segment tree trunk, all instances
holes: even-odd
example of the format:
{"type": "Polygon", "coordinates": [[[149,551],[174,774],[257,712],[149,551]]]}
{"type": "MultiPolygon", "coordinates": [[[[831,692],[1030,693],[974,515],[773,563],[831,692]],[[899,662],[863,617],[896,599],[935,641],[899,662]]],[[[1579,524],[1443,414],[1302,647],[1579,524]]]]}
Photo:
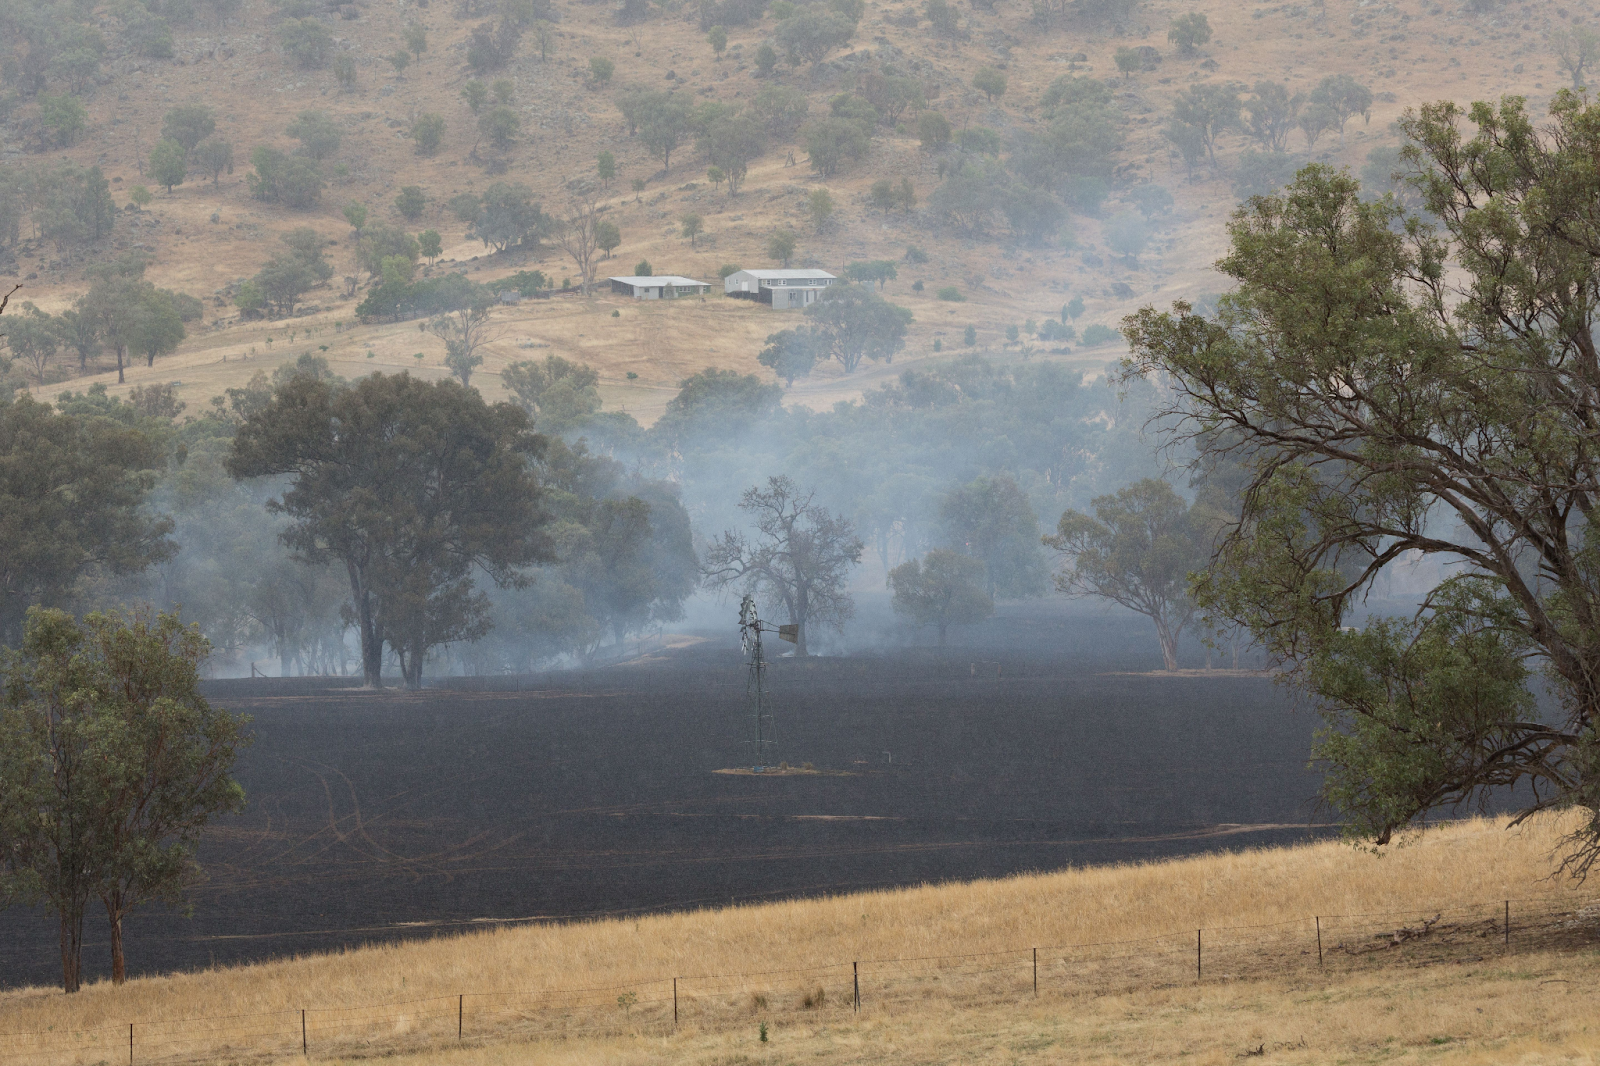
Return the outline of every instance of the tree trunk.
{"type": "Polygon", "coordinates": [[[126,981],[123,936],[123,920],[119,907],[113,908],[112,903],[108,902],[107,908],[111,934],[112,980],[114,985],[122,985],[126,981]]]}
{"type": "Polygon", "coordinates": [[[1155,621],[1164,662],[1164,670],[1171,671],[1178,669],[1177,650],[1177,634],[1164,619],[1157,617],[1155,621]]]}
{"type": "Polygon", "coordinates": [[[81,989],[84,912],[86,900],[63,900],[59,915],[59,930],[62,970],[63,992],[76,993],[81,989]]]}
{"type": "Polygon", "coordinates": [[[119,384],[125,383],[124,370],[124,349],[118,345],[116,348],[116,364],[119,384]]]}
{"type": "Polygon", "coordinates": [[[382,688],[382,668],[383,646],[382,635],[373,616],[370,596],[364,589],[361,577],[354,564],[346,564],[352,588],[352,600],[356,608],[364,686],[368,688],[382,688]]]}

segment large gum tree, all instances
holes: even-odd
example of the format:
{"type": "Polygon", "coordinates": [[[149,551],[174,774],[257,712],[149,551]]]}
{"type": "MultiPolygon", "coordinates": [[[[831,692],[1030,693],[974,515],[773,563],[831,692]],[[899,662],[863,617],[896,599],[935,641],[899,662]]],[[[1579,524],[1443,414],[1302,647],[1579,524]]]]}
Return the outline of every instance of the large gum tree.
{"type": "Polygon", "coordinates": [[[1252,200],[1230,222],[1231,252],[1218,264],[1237,284],[1214,316],[1146,309],[1126,320],[1130,374],[1163,379],[1193,440],[1244,464],[1249,473],[1240,518],[1194,589],[1203,608],[1246,624],[1318,700],[1329,722],[1316,747],[1328,770],[1326,794],[1347,815],[1351,832],[1378,843],[1435,813],[1518,787],[1523,815],[1564,806],[1584,813],[1562,856],[1567,870],[1582,875],[1600,856],[1600,544],[1588,530],[1600,507],[1600,356],[1595,341],[1600,288],[1600,108],[1563,92],[1542,124],[1515,97],[1466,109],[1440,102],[1406,114],[1404,160],[1427,214],[1409,218],[1393,199],[1363,200],[1356,180],[1325,167],[1308,167],[1281,194],[1252,200]],[[1358,620],[1354,614],[1376,577],[1407,552],[1435,558],[1446,575],[1413,616],[1358,620]],[[1541,676],[1558,698],[1553,706],[1535,701],[1532,689],[1541,676]]]}

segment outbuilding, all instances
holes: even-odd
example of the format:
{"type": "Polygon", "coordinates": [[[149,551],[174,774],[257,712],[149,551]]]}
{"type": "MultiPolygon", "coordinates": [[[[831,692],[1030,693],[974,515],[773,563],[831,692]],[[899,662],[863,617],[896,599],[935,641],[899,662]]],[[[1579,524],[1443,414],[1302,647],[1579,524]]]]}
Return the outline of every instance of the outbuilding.
{"type": "Polygon", "coordinates": [[[777,309],[800,309],[813,303],[831,286],[839,283],[838,277],[824,270],[816,269],[775,269],[771,270],[739,270],[725,278],[725,294],[735,298],[754,300],[777,309]]]}
{"type": "Polygon", "coordinates": [[[609,278],[613,292],[638,299],[672,299],[687,296],[704,295],[710,292],[710,284],[686,277],[670,276],[626,276],[609,278]]]}

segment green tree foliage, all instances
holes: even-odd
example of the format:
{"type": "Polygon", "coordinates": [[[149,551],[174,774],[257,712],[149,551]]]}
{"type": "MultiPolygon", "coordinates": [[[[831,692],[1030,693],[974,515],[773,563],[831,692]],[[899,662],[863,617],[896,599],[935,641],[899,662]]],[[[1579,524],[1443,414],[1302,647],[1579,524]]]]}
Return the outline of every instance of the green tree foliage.
{"type": "Polygon", "coordinates": [[[1254,95],[1242,105],[1248,116],[1246,127],[1249,134],[1269,152],[1281,152],[1286,150],[1288,133],[1295,127],[1297,115],[1302,102],[1298,96],[1291,97],[1286,87],[1274,81],[1258,81],[1254,87],[1254,95]]]}
{"type": "Polygon", "coordinates": [[[804,123],[809,110],[809,102],[804,93],[791,87],[779,85],[768,85],[759,90],[752,102],[753,117],[759,122],[769,136],[780,141],[785,141],[794,136],[804,123]]]}
{"type": "Polygon", "coordinates": [[[806,203],[806,210],[818,232],[822,232],[834,213],[835,207],[831,193],[826,188],[813,189],[807,196],[806,203]]]}
{"type": "Polygon", "coordinates": [[[464,84],[461,94],[473,114],[478,114],[488,99],[488,89],[481,80],[471,79],[464,84]]]}
{"type": "Polygon", "coordinates": [[[532,199],[532,190],[523,183],[496,182],[486,189],[468,235],[499,251],[522,244],[537,247],[541,237],[548,233],[551,225],[550,219],[532,199]]]}
{"type": "Polygon", "coordinates": [[[770,43],[764,42],[756,48],[754,59],[760,76],[769,78],[773,72],[780,57],[770,43]]]}
{"type": "Polygon", "coordinates": [[[818,360],[831,357],[832,338],[816,328],[800,327],[768,335],[765,340],[765,346],[758,355],[758,363],[770,368],[791,387],[796,378],[808,376],[818,360]]]}
{"type": "Polygon", "coordinates": [[[1333,115],[1333,125],[1339,132],[1341,147],[1344,142],[1344,127],[1349,118],[1359,114],[1369,121],[1373,97],[1372,91],[1347,74],[1337,74],[1323,78],[1309,96],[1311,107],[1324,106],[1333,115]]]}
{"type": "Polygon", "coordinates": [[[963,35],[957,10],[948,0],[926,0],[923,13],[934,33],[938,36],[950,39],[960,39],[963,35]]]}
{"type": "Polygon", "coordinates": [[[8,518],[0,528],[0,645],[16,647],[23,636],[23,619],[28,606],[71,607],[79,580],[91,574],[131,574],[167,557],[176,548],[166,538],[172,523],[151,513],[144,505],[164,458],[160,440],[137,425],[98,416],[62,414],[21,395],[0,409],[0,509],[8,518]]]}
{"type": "Polygon", "coordinates": [[[191,162],[198,172],[210,176],[214,186],[219,183],[221,173],[226,172],[232,175],[234,167],[234,153],[233,146],[225,140],[212,136],[197,144],[191,154],[191,162]]]}
{"type": "Polygon", "coordinates": [[[402,187],[394,202],[396,210],[408,221],[414,221],[422,215],[427,203],[427,197],[420,186],[408,185],[402,187]]]}
{"type": "Polygon", "coordinates": [[[542,362],[522,361],[509,364],[502,373],[502,382],[517,404],[526,411],[540,431],[553,436],[560,436],[583,429],[600,413],[602,404],[598,389],[599,374],[587,365],[574,363],[557,356],[547,356],[542,362]]]}
{"type": "Polygon", "coordinates": [[[800,131],[811,167],[821,177],[835,176],[846,164],[856,162],[865,157],[870,147],[869,137],[861,122],[837,117],[827,117],[807,123],[800,131]]]}
{"type": "Polygon", "coordinates": [[[40,310],[31,302],[22,302],[19,313],[4,319],[4,332],[0,334],[0,343],[13,359],[25,365],[40,386],[46,385],[56,356],[64,341],[63,324],[54,317],[40,310]]]}
{"type": "Polygon", "coordinates": [[[917,627],[932,626],[937,629],[939,646],[945,645],[949,626],[976,624],[994,613],[994,600],[983,588],[984,566],[982,562],[961,553],[944,549],[933,549],[921,560],[913,559],[889,571],[888,578],[894,612],[906,617],[917,627]]]}
{"type": "Polygon", "coordinates": [[[1167,40],[1178,48],[1180,54],[1187,56],[1192,55],[1202,46],[1210,41],[1213,32],[1204,13],[1192,12],[1173,19],[1169,28],[1167,40]]]}
{"type": "Polygon", "coordinates": [[[1194,617],[1196,605],[1189,592],[1189,574],[1207,565],[1218,521],[1203,509],[1190,507],[1163,480],[1146,478],[1111,495],[1098,497],[1092,502],[1093,516],[1070,510],[1061,514],[1056,533],[1044,541],[1069,560],[1069,567],[1056,575],[1057,588],[1068,594],[1096,596],[1110,600],[1150,618],[1154,622],[1166,670],[1177,669],[1178,638],[1194,617]]]}
{"type": "Polygon", "coordinates": [[[196,104],[182,106],[169,110],[163,120],[161,135],[163,140],[169,140],[180,144],[186,153],[190,153],[203,141],[215,133],[216,125],[213,109],[208,106],[196,104]]]}
{"type": "Polygon", "coordinates": [[[985,587],[990,596],[1021,597],[1041,595],[1045,584],[1046,569],[1040,547],[1039,522],[1027,493],[1008,475],[979,477],[948,492],[939,503],[938,514],[943,536],[948,547],[982,561],[985,587]]]}
{"type": "Polygon", "coordinates": [[[442,237],[437,231],[430,229],[423,231],[417,235],[419,254],[428,259],[430,265],[442,255],[442,237]]]}
{"type": "Polygon", "coordinates": [[[187,153],[183,146],[176,141],[163,139],[152,150],[149,162],[149,174],[152,181],[165,187],[170,195],[175,185],[182,184],[187,174],[187,153]]]}
{"type": "Polygon", "coordinates": [[[285,23],[278,31],[279,38],[286,54],[302,69],[321,69],[327,66],[334,48],[331,32],[316,18],[299,18],[285,23]]]}
{"type": "Polygon", "coordinates": [[[680,235],[690,240],[693,249],[695,240],[704,228],[703,218],[698,214],[691,212],[681,216],[679,220],[681,228],[680,235]]]}
{"type": "Polygon", "coordinates": [[[469,387],[471,374],[483,362],[482,347],[498,336],[490,321],[490,312],[493,306],[491,294],[480,290],[476,299],[465,305],[437,315],[427,323],[427,330],[446,344],[445,366],[460,380],[463,387],[469,387]]]}
{"type": "Polygon", "coordinates": [[[602,151],[597,155],[596,164],[596,174],[600,180],[608,182],[616,178],[616,166],[614,154],[609,151],[602,151]]]}
{"type": "Polygon", "coordinates": [[[289,135],[300,141],[304,154],[319,162],[337,151],[342,139],[342,132],[326,111],[309,110],[302,112],[290,122],[286,130],[289,135]]]}
{"type": "Polygon", "coordinates": [[[755,117],[739,110],[717,116],[707,125],[703,137],[703,151],[714,167],[721,171],[728,185],[730,195],[736,195],[747,175],[749,163],[759,156],[765,148],[766,136],[762,126],[755,117]]]}
{"type": "Polygon", "coordinates": [[[909,109],[921,109],[925,104],[921,83],[914,77],[895,74],[887,70],[869,73],[860,79],[858,92],[874,108],[883,124],[892,128],[909,109]]]}
{"type": "Polygon", "coordinates": [[[411,22],[405,27],[403,38],[406,48],[419,60],[427,48],[427,31],[425,26],[419,22],[411,22]]]}
{"type": "Polygon", "coordinates": [[[1143,56],[1136,48],[1121,46],[1114,52],[1113,60],[1118,70],[1123,76],[1125,81],[1131,80],[1131,75],[1143,69],[1143,56]]]}
{"type": "Polygon", "coordinates": [[[893,260],[855,261],[846,265],[845,274],[853,281],[869,284],[876,284],[880,292],[888,281],[897,280],[897,265],[893,260]]]}
{"type": "Polygon", "coordinates": [[[419,243],[403,229],[380,222],[367,224],[358,240],[356,247],[356,260],[373,278],[381,275],[383,262],[390,257],[401,257],[413,264],[421,253],[419,243]]]}
{"type": "Polygon", "coordinates": [[[1574,91],[1582,91],[1586,86],[1586,75],[1600,60],[1600,33],[1587,26],[1576,25],[1553,34],[1552,43],[1559,69],[1569,77],[1574,91]]]}
{"type": "Polygon", "coordinates": [[[797,244],[794,234],[787,230],[777,230],[769,237],[766,246],[768,257],[781,263],[783,268],[787,268],[796,250],[797,244]]]}
{"type": "Polygon", "coordinates": [[[988,101],[992,103],[996,99],[1004,96],[1008,83],[1005,75],[995,67],[985,66],[978,69],[973,78],[973,87],[979,91],[984,93],[988,101]]]}
{"type": "Polygon", "coordinates": [[[1193,131],[1208,158],[1214,163],[1216,138],[1220,133],[1237,125],[1242,107],[1236,90],[1232,85],[1206,82],[1194,85],[1180,93],[1175,101],[1172,119],[1174,123],[1193,131]]]}
{"type": "Polygon", "coordinates": [[[430,384],[403,375],[374,374],[347,386],[300,374],[278,387],[271,402],[240,426],[226,467],[234,477],[288,476],[292,485],[269,506],[290,520],[284,542],[310,560],[338,560],[348,573],[366,684],[379,687],[385,644],[398,655],[407,685],[419,686],[428,649],[483,632],[487,604],[473,583],[477,571],[503,587],[523,582],[522,568],[552,558],[537,482],[527,464],[544,446],[519,407],[507,403],[487,405],[478,393],[449,380],[430,384]]]}
{"type": "Polygon", "coordinates": [[[688,139],[692,132],[692,103],[687,95],[661,92],[641,93],[635,100],[633,115],[629,125],[636,123],[640,139],[651,154],[660,159],[664,168],[670,169],[670,158],[673,152],[688,139]]]}
{"type": "Polygon", "coordinates": [[[798,631],[796,656],[808,655],[808,637],[813,626],[828,625],[838,629],[854,613],[854,603],[845,588],[853,567],[858,565],[865,547],[847,518],[832,513],[815,502],[815,493],[803,490],[787,476],[769,477],[765,487],[752,487],[743,493],[739,507],[749,516],[755,535],[728,529],[706,549],[704,571],[707,583],[715,587],[740,587],[764,599],[773,609],[782,609],[798,631]]]}
{"type": "Polygon", "coordinates": [[[1580,515],[1588,507],[1593,395],[1583,353],[1592,347],[1594,251],[1588,238],[1573,239],[1595,202],[1596,110],[1579,96],[1557,96],[1546,136],[1514,97],[1493,105],[1431,104],[1403,121],[1409,163],[1440,233],[1401,218],[1393,200],[1363,201],[1355,180],[1330,168],[1308,167],[1284,193],[1241,208],[1230,228],[1232,251],[1218,266],[1237,282],[1211,321],[1185,308],[1141,314],[1127,324],[1137,369],[1164,373],[1185,407],[1227,433],[1249,473],[1241,514],[1196,592],[1209,611],[1244,623],[1289,666],[1331,717],[1319,754],[1330,761],[1330,795],[1344,806],[1351,833],[1386,843],[1394,831],[1491,790],[1530,789],[1526,809],[1573,804],[1586,815],[1565,849],[1567,869],[1582,874],[1600,852],[1600,787],[1595,769],[1595,681],[1586,664],[1594,654],[1596,589],[1580,515]],[[1413,550],[1442,561],[1446,574],[1413,617],[1345,635],[1340,628],[1387,566],[1413,550]],[[1532,713],[1522,671],[1537,668],[1557,698],[1532,713]]]}
{"type": "Polygon", "coordinates": [[[252,150],[250,158],[253,172],[247,176],[247,183],[253,197],[266,202],[279,203],[291,208],[306,209],[318,202],[325,183],[320,169],[314,161],[290,155],[266,146],[260,146],[252,150]]]}
{"type": "Polygon", "coordinates": [[[425,112],[417,117],[412,126],[411,135],[419,153],[425,156],[435,155],[442,144],[446,128],[446,122],[442,115],[431,112],[425,112]]]}
{"type": "Polygon", "coordinates": [[[922,148],[932,151],[940,150],[950,143],[952,136],[952,129],[949,122],[941,113],[932,110],[923,112],[918,116],[917,129],[922,148]]]}
{"type": "Polygon", "coordinates": [[[0,831],[7,843],[6,861],[0,872],[7,895],[45,904],[59,919],[64,991],[79,990],[85,914],[92,899],[99,897],[110,918],[113,983],[124,981],[123,922],[133,907],[152,901],[179,903],[198,872],[193,857],[205,827],[214,815],[241,810],[245,794],[230,774],[237,752],[246,742],[243,718],[212,708],[198,692],[198,667],[210,648],[196,627],[183,627],[175,615],[131,616],[94,613],[79,622],[61,610],[35,608],[29,613],[20,649],[0,660],[5,685],[0,714],[0,831]]]}
{"type": "Polygon", "coordinates": [[[520,42],[522,28],[515,19],[502,17],[497,23],[483,22],[473,29],[467,41],[467,64],[474,74],[480,76],[503,68],[514,59],[520,42]]]}
{"type": "Polygon", "coordinates": [[[728,45],[728,38],[726,30],[723,26],[718,25],[712,27],[707,35],[707,40],[714,52],[716,59],[720,60],[728,45]]]}
{"type": "Polygon", "coordinates": [[[335,77],[342,91],[352,91],[356,88],[357,80],[356,68],[354,60],[348,53],[341,53],[333,58],[332,65],[335,77]]]}
{"type": "Polygon", "coordinates": [[[514,109],[502,105],[491,108],[480,116],[478,126],[480,133],[487,137],[492,145],[499,150],[504,151],[512,145],[521,131],[521,121],[514,109]]]}
{"type": "Polygon", "coordinates": [[[774,40],[792,65],[798,66],[804,61],[818,66],[830,53],[848,43],[856,28],[855,21],[835,11],[829,10],[817,10],[809,5],[793,16],[779,23],[774,33],[774,40]]]}
{"type": "Polygon", "coordinates": [[[804,315],[814,324],[819,343],[819,355],[824,353],[837,359],[845,373],[853,373],[864,359],[892,362],[893,356],[904,347],[906,331],[913,318],[911,312],[885,300],[870,289],[859,286],[832,286],[816,301],[805,309],[804,315]]]}
{"type": "Polygon", "coordinates": [[[74,144],[87,126],[88,116],[87,109],[77,98],[67,93],[55,94],[41,93],[38,97],[39,120],[50,145],[65,147],[74,144]]]}
{"type": "Polygon", "coordinates": [[[592,57],[589,62],[590,76],[594,86],[603,87],[609,83],[614,73],[615,65],[611,59],[603,57],[592,57]]]}

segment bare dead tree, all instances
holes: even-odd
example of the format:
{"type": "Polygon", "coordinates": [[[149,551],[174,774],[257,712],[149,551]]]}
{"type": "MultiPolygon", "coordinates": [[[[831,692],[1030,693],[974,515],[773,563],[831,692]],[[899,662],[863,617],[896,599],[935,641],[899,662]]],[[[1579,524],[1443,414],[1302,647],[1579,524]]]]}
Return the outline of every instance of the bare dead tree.
{"type": "Polygon", "coordinates": [[[597,189],[590,185],[584,185],[574,190],[574,196],[565,215],[557,220],[554,230],[555,240],[574,260],[580,273],[582,294],[588,296],[598,264],[603,255],[597,225],[600,220],[601,207],[597,189]]]}
{"type": "Polygon", "coordinates": [[[500,330],[490,322],[491,303],[488,298],[482,298],[467,306],[435,316],[427,324],[427,330],[446,344],[445,364],[460,380],[464,388],[469,385],[471,373],[485,360],[479,350],[500,336],[500,330]]]}

